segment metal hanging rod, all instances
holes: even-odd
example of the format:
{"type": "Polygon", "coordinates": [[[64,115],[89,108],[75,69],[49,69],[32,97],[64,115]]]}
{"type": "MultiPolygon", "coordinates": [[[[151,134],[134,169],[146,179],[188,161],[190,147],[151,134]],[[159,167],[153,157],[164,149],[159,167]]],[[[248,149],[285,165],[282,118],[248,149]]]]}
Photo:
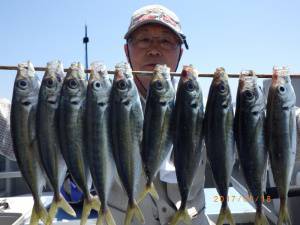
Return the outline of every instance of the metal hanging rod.
{"type": "MultiPolygon", "coordinates": [[[[134,75],[144,75],[149,76],[153,74],[153,72],[149,71],[132,71],[134,75]]],[[[16,70],[19,68],[16,66],[0,66],[0,70],[16,70]]],[[[257,74],[255,75],[259,78],[272,78],[272,74],[257,74]]],[[[213,77],[213,74],[205,73],[201,73],[197,75],[200,77],[213,77]]],[[[35,71],[46,71],[46,67],[34,67],[35,69],[35,71]]],[[[228,74],[229,77],[235,78],[239,78],[240,74],[228,74]]],[[[182,73],[174,72],[169,73],[173,76],[180,76],[181,74],[182,73]]],[[[300,74],[291,74],[290,76],[294,78],[300,78],[300,74]]],[[[86,73],[90,73],[92,71],[89,69],[87,69],[83,71],[86,73]]],[[[108,74],[113,74],[116,72],[112,70],[110,70],[109,69],[108,74]]],[[[69,69],[67,68],[63,70],[65,71],[63,72],[68,72],[69,69]]]]}

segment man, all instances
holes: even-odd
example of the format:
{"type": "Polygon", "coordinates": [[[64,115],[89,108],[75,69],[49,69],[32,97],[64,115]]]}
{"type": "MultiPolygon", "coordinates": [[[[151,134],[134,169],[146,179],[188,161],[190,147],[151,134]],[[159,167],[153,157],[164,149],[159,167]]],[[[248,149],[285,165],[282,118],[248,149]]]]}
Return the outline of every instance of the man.
{"type": "MultiPolygon", "coordinates": [[[[137,10],[133,13],[128,31],[125,35],[126,42],[124,48],[128,61],[131,65],[132,69],[136,71],[153,71],[156,64],[167,64],[170,68],[172,72],[176,71],[183,52],[183,43],[188,50],[188,47],[185,36],[182,31],[178,17],[171,10],[159,5],[150,5],[137,10]]],[[[154,183],[159,195],[160,199],[156,200],[149,196],[142,202],[140,206],[145,218],[146,224],[152,225],[167,224],[179,205],[180,196],[175,177],[175,171],[166,171],[163,168],[154,183]],[[164,178],[162,174],[173,177],[173,179],[164,178]]],[[[204,179],[206,156],[206,152],[204,152],[190,195],[188,206],[190,214],[193,224],[209,225],[204,212],[205,205],[204,194],[204,179]]],[[[116,182],[113,186],[110,196],[109,201],[116,224],[123,224],[127,205],[127,198],[125,193],[116,182]]],[[[135,76],[135,82],[140,93],[142,104],[145,103],[146,96],[151,77],[147,76],[135,76]]],[[[140,188],[144,188],[145,181],[143,177],[140,188]]],[[[140,224],[137,220],[133,219],[133,224],[140,224]]]]}

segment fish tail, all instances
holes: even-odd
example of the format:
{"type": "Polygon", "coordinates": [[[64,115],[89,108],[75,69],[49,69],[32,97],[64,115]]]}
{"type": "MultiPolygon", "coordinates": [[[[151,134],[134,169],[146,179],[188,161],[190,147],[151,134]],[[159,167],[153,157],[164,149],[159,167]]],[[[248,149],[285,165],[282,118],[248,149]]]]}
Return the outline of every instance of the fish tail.
{"type": "Polygon", "coordinates": [[[262,211],[257,211],[256,214],[255,218],[255,222],[254,225],[269,225],[269,223],[266,217],[262,211]]]}
{"type": "Polygon", "coordinates": [[[108,207],[104,213],[100,213],[102,212],[100,210],[99,213],[96,225],[100,225],[104,224],[102,223],[102,219],[104,216],[104,221],[105,219],[107,225],[116,225],[115,221],[109,208],[108,207]]]}
{"type": "Polygon", "coordinates": [[[152,181],[150,184],[146,184],[144,191],[142,192],[137,202],[139,203],[142,202],[147,195],[148,193],[154,198],[157,200],[159,199],[159,196],[153,183],[152,181]]]}
{"type": "Polygon", "coordinates": [[[278,220],[277,225],[281,225],[285,224],[288,225],[292,225],[291,220],[289,215],[287,206],[286,201],[287,200],[281,199],[280,202],[280,207],[279,216],[278,220]]]}
{"type": "Polygon", "coordinates": [[[216,225],[223,225],[223,224],[226,218],[228,222],[231,225],[235,225],[235,223],[230,210],[227,204],[226,205],[222,205],[221,210],[220,208],[220,212],[216,225]]]}
{"type": "Polygon", "coordinates": [[[49,210],[48,218],[46,224],[47,225],[51,225],[52,223],[52,221],[55,216],[57,212],[58,208],[62,208],[65,212],[74,217],[76,217],[76,212],[74,210],[65,199],[62,195],[59,195],[59,197],[53,199],[51,206],[49,210]]]}
{"type": "Polygon", "coordinates": [[[130,204],[129,202],[125,218],[125,223],[123,224],[128,225],[130,225],[132,220],[135,215],[137,218],[140,222],[140,223],[144,224],[145,222],[145,220],[141,210],[135,201],[134,202],[130,204]]]}
{"type": "Polygon", "coordinates": [[[101,206],[101,204],[98,198],[99,197],[93,197],[91,196],[87,199],[86,197],[84,200],[82,212],[82,214],[81,218],[80,225],[85,225],[87,223],[88,217],[90,213],[91,210],[93,209],[97,211],[99,211],[101,206]]]}
{"type": "Polygon", "coordinates": [[[30,225],[38,225],[39,223],[39,219],[40,219],[45,223],[46,223],[48,216],[47,210],[45,208],[42,203],[42,202],[37,203],[35,202],[33,207],[30,221],[30,225]]]}
{"type": "Polygon", "coordinates": [[[179,223],[181,221],[183,221],[185,224],[190,225],[192,224],[192,222],[187,210],[188,209],[179,209],[173,216],[170,222],[170,225],[175,225],[179,223]]]}

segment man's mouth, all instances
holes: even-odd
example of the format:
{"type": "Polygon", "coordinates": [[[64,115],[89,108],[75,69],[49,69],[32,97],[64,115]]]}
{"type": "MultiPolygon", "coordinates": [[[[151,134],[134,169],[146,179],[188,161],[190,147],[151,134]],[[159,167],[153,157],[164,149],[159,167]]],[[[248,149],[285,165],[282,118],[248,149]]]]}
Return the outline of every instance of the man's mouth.
{"type": "Polygon", "coordinates": [[[154,63],[149,63],[151,64],[147,64],[144,66],[151,67],[149,66],[154,67],[158,64],[154,63]]]}
{"type": "Polygon", "coordinates": [[[153,70],[158,63],[150,63],[145,65],[144,64],[143,69],[147,71],[148,70],[153,70]]]}

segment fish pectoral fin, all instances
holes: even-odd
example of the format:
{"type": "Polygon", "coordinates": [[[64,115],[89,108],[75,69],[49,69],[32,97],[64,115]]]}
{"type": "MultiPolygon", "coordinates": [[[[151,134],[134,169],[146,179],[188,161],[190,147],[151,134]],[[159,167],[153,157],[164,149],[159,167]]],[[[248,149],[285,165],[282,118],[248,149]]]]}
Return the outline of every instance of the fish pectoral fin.
{"type": "Polygon", "coordinates": [[[235,223],[230,210],[227,204],[226,206],[222,207],[224,206],[221,207],[220,212],[216,225],[223,225],[226,218],[227,220],[228,221],[230,225],[235,225],[235,223]]]}
{"type": "Polygon", "coordinates": [[[137,202],[138,204],[144,200],[144,199],[147,195],[149,193],[154,199],[158,200],[159,198],[159,196],[153,183],[152,181],[150,185],[148,185],[146,184],[144,191],[141,193],[139,198],[137,202]]]}
{"type": "Polygon", "coordinates": [[[103,213],[102,214],[100,210],[98,213],[98,217],[96,225],[100,225],[104,224],[102,222],[103,218],[105,220],[107,225],[116,225],[115,221],[111,212],[109,208],[107,208],[107,210],[103,213]]]}
{"type": "Polygon", "coordinates": [[[90,199],[86,199],[85,197],[83,205],[81,220],[80,223],[80,225],[85,225],[87,223],[88,217],[90,213],[91,210],[93,209],[97,211],[99,211],[101,206],[101,204],[98,198],[99,197],[96,197],[90,196],[90,199]]]}
{"type": "Polygon", "coordinates": [[[44,222],[42,223],[46,223],[48,218],[48,214],[46,209],[44,207],[42,203],[41,202],[38,204],[34,203],[34,205],[32,211],[30,222],[30,225],[38,225],[39,223],[39,219],[40,219],[44,222]]]}
{"type": "Polygon", "coordinates": [[[254,225],[269,225],[269,223],[265,215],[261,212],[257,212],[255,217],[255,221],[254,225]]]}
{"type": "Polygon", "coordinates": [[[65,199],[64,197],[60,195],[59,198],[55,199],[54,197],[49,211],[48,218],[46,224],[47,225],[51,225],[52,223],[52,221],[55,216],[57,212],[58,208],[62,208],[65,212],[74,217],[76,217],[76,212],[74,210],[65,199]]]}
{"type": "Polygon", "coordinates": [[[126,212],[125,221],[124,225],[130,225],[134,216],[136,216],[140,223],[144,224],[145,222],[145,220],[143,214],[141,210],[137,204],[138,203],[134,202],[133,205],[128,204],[128,207],[126,212]]]}

